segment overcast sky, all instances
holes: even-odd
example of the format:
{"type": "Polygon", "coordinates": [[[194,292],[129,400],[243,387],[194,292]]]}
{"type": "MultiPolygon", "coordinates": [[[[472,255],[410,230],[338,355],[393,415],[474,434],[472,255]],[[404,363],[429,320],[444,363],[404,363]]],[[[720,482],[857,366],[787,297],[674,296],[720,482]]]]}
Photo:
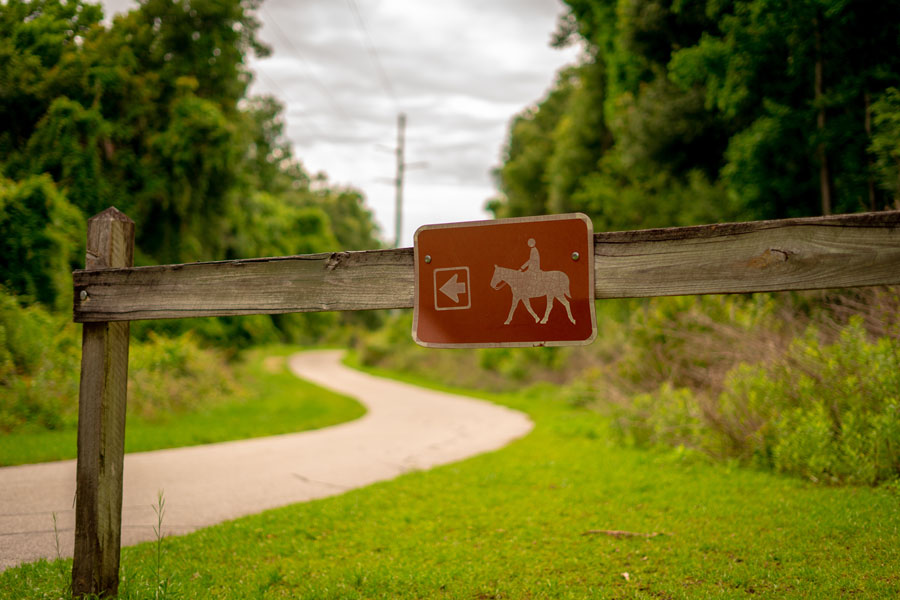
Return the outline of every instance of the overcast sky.
{"type": "MultiPolygon", "coordinates": [[[[411,245],[414,230],[423,224],[487,218],[483,203],[495,193],[490,171],[499,164],[510,117],[537,100],[549,89],[559,68],[576,60],[578,49],[555,50],[548,43],[563,8],[559,0],[457,0],[438,2],[397,0],[265,0],[258,15],[262,23],[260,38],[274,50],[268,59],[251,59],[249,66],[256,76],[250,93],[275,95],[285,106],[287,133],[296,155],[312,173],[323,171],[333,183],[350,185],[363,191],[387,242],[394,239],[394,178],[396,169],[397,113],[407,114],[406,163],[412,163],[405,178],[402,245],[411,245]]],[[[124,10],[137,3],[126,0],[104,0],[108,12],[124,10]]]]}

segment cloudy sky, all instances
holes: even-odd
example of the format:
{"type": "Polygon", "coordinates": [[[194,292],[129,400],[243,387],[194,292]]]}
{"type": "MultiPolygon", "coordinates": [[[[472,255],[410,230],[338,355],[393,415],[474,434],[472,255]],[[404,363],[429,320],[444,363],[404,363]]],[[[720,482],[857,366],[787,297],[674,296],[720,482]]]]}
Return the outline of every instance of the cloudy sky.
{"type": "MultiPolygon", "coordinates": [[[[499,164],[509,119],[545,93],[559,68],[576,60],[578,49],[552,50],[548,42],[564,6],[557,0],[457,0],[438,2],[403,0],[265,0],[258,14],[263,25],[259,36],[273,49],[271,57],[249,61],[256,76],[250,93],[275,95],[285,106],[287,133],[297,156],[311,172],[325,172],[330,181],[362,189],[387,241],[394,240],[394,178],[396,169],[397,115],[401,112],[407,115],[405,163],[411,164],[405,178],[402,245],[411,245],[414,230],[423,224],[488,218],[482,206],[495,192],[489,171],[499,164]]],[[[135,2],[106,0],[107,12],[130,8],[135,2]]]]}

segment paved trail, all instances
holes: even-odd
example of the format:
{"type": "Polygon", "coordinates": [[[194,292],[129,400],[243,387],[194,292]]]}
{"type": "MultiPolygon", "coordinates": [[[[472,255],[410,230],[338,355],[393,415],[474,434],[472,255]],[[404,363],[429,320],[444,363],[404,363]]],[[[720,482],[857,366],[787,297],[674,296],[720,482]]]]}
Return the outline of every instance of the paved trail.
{"type": "MultiPolygon", "coordinates": [[[[330,428],[294,434],[184,448],[129,454],[125,456],[122,544],[126,545],[152,539],[157,491],[164,490],[166,501],[164,534],[180,534],[234,518],[293,503],[324,497],[393,477],[413,469],[424,469],[499,448],[530,431],[533,423],[521,413],[473,399],[428,390],[360,373],[340,365],[340,351],[318,351],[293,355],[289,360],[290,369],[299,377],[358,399],[369,411],[360,419],[330,428]]],[[[74,531],[75,460],[54,463],[0,468],[0,570],[43,557],[56,557],[51,512],[57,513],[63,555],[72,556],[74,531]]]]}

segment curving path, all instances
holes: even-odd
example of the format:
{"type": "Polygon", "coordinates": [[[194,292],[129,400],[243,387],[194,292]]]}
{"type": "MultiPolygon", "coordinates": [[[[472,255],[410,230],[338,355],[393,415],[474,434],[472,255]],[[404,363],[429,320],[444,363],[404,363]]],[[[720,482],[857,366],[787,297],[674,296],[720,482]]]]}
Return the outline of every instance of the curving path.
{"type": "MultiPolygon", "coordinates": [[[[378,481],[390,479],[412,469],[425,469],[500,448],[531,430],[532,422],[522,413],[473,399],[429,390],[361,373],[340,365],[341,351],[315,351],[290,356],[289,367],[297,376],[358,399],[369,411],[360,419],[329,428],[293,434],[183,448],[129,454],[125,456],[122,545],[154,539],[155,506],[158,490],[164,490],[166,503],[163,529],[165,534],[180,534],[266,509],[333,495],[378,481]]],[[[0,468],[0,569],[45,557],[57,556],[51,514],[56,511],[63,556],[72,556],[74,534],[75,460],[52,463],[0,468]]]]}

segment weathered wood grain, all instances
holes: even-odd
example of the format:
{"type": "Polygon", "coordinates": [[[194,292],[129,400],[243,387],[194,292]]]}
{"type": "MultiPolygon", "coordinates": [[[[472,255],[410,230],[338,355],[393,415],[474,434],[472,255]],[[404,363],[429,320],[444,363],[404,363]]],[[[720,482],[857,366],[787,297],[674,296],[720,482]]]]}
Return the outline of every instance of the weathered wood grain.
{"type": "MultiPolygon", "coordinates": [[[[118,593],[124,445],[129,329],[129,322],[95,322],[84,325],[79,402],[78,438],[76,480],[76,523],[72,585],[73,596],[80,597],[90,594],[106,597],[118,593]]],[[[114,207],[88,220],[87,269],[132,266],[134,223],[114,207]]]]}
{"type": "Polygon", "coordinates": [[[597,298],[640,297],[843,288],[900,283],[900,211],[886,212],[611,233],[595,235],[595,294],[597,298]]]}
{"type": "Polygon", "coordinates": [[[75,320],[80,322],[212,316],[395,308],[412,306],[414,274],[412,249],[333,253],[114,270],[98,272],[75,271],[75,320]],[[87,299],[80,300],[81,290],[87,292],[87,299]]]}
{"type": "MultiPolygon", "coordinates": [[[[900,283],[900,211],[838,216],[595,234],[595,290],[597,298],[610,298],[836,288],[900,283]]],[[[75,321],[82,322],[318,311],[411,308],[414,296],[413,250],[407,249],[353,252],[109,270],[75,271],[75,321]],[[79,296],[83,290],[88,294],[84,301],[79,296]]]]}

